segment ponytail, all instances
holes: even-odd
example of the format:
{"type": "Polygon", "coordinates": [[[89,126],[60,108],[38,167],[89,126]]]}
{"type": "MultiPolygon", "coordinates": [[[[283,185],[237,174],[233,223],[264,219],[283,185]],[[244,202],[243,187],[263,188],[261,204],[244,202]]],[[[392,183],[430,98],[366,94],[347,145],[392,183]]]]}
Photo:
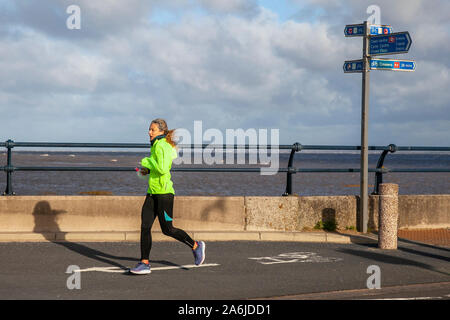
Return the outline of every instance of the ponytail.
{"type": "Polygon", "coordinates": [[[176,148],[176,142],[174,140],[174,134],[176,129],[170,129],[172,130],[167,130],[167,132],[165,132],[166,136],[165,138],[167,143],[168,142],[171,146],[172,144],[172,147],[176,148]]]}

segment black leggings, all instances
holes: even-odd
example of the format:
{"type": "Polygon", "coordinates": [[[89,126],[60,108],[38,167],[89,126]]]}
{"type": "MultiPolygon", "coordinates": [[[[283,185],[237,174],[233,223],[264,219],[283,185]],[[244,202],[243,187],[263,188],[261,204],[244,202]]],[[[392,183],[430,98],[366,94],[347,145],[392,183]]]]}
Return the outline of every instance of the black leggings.
{"type": "Polygon", "coordinates": [[[140,239],[141,249],[141,259],[149,259],[150,252],[152,245],[151,229],[156,216],[158,218],[163,234],[174,238],[193,248],[194,244],[194,240],[184,231],[173,227],[172,223],[173,217],[173,211],[174,195],[170,193],[166,194],[147,194],[142,208],[141,217],[141,235],[140,239]]]}

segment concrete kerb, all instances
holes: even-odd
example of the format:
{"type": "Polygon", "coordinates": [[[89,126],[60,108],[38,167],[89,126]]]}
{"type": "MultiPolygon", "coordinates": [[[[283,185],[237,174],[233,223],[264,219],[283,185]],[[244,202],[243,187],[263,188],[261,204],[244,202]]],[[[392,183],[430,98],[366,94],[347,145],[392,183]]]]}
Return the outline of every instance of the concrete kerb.
{"type": "MultiPolygon", "coordinates": [[[[280,241],[336,243],[352,243],[351,236],[342,234],[323,232],[306,232],[264,231],[186,231],[192,238],[207,241],[280,241]]],[[[43,233],[23,232],[4,232],[0,233],[0,242],[32,242],[51,241],[60,242],[64,241],[97,242],[138,242],[140,238],[140,233],[135,231],[127,232],[47,232],[43,233]]],[[[177,241],[166,236],[160,231],[152,231],[152,237],[153,241],[177,241]]]]}

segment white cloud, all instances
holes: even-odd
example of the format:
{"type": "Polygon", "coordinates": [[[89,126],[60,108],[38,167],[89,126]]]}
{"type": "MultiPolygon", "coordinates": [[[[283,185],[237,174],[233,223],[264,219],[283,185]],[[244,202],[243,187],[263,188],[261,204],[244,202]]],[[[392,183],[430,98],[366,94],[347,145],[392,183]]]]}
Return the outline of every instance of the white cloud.
{"type": "Polygon", "coordinates": [[[199,4],[206,9],[214,13],[229,13],[240,14],[246,16],[255,16],[258,12],[258,6],[256,0],[199,0],[199,4]]]}
{"type": "Polygon", "coordinates": [[[99,57],[69,43],[51,40],[40,33],[28,30],[22,32],[20,40],[4,39],[1,43],[2,58],[0,62],[0,87],[2,91],[17,92],[33,92],[40,94],[41,90],[50,92],[63,91],[68,93],[80,91],[88,92],[94,91],[98,82],[103,78],[108,76],[107,72],[110,61],[107,57],[99,57]]]}
{"type": "Polygon", "coordinates": [[[12,23],[32,28],[37,31],[43,32],[52,37],[60,37],[70,39],[72,36],[75,39],[92,37],[96,38],[125,32],[146,21],[148,11],[151,10],[151,1],[129,0],[125,4],[123,1],[113,0],[91,1],[93,0],[60,0],[56,1],[52,0],[41,0],[37,1],[15,0],[17,1],[6,0],[9,9],[3,13],[4,20],[8,23],[12,23]],[[80,7],[81,21],[81,29],[77,32],[73,32],[66,27],[66,21],[69,16],[66,10],[69,6],[75,4],[80,7]]]}
{"type": "MultiPolygon", "coordinates": [[[[27,135],[44,140],[54,139],[89,140],[93,127],[97,132],[96,141],[146,141],[148,122],[157,117],[167,118],[170,127],[193,128],[193,120],[204,120],[204,128],[279,128],[281,143],[288,144],[298,140],[304,144],[358,144],[359,138],[361,81],[360,75],[342,73],[343,60],[359,59],[361,52],[361,39],[344,38],[343,31],[345,23],[355,23],[367,16],[365,10],[369,2],[360,1],[341,2],[307,1],[304,10],[314,10],[329,19],[279,21],[276,14],[251,2],[236,0],[232,1],[164,2],[131,1],[125,6],[119,1],[79,1],[83,20],[81,33],[65,29],[65,14],[55,14],[69,2],[42,1],[42,7],[19,0],[15,11],[9,9],[0,37],[0,110],[4,114],[14,109],[16,126],[8,118],[0,117],[0,136],[28,140],[27,135]],[[176,21],[166,24],[153,23],[149,17],[155,8],[178,11],[179,16],[176,21]],[[199,6],[206,11],[199,15],[195,10],[199,6]],[[53,132],[61,132],[56,138],[53,132]]],[[[406,126],[423,120],[421,134],[414,137],[419,145],[423,141],[433,144],[433,138],[443,137],[449,115],[449,47],[444,40],[448,38],[448,24],[431,23],[430,15],[436,14],[439,22],[443,14],[437,7],[417,1],[393,22],[394,30],[413,16],[419,16],[430,22],[431,35],[426,32],[425,23],[412,24],[411,33],[413,40],[410,57],[417,60],[417,72],[410,73],[371,72],[371,142],[378,144],[410,142],[411,135],[405,133],[406,126]],[[395,123],[402,123],[401,130],[395,130],[395,123]],[[427,132],[436,125],[440,132],[427,132]],[[387,122],[390,130],[382,129],[387,122]],[[375,130],[384,130],[382,135],[375,130]]],[[[398,9],[400,4],[391,5],[386,1],[379,1],[383,21],[395,16],[385,12],[388,8],[398,9]]],[[[444,140],[438,139],[434,144],[442,144],[444,140]]]]}

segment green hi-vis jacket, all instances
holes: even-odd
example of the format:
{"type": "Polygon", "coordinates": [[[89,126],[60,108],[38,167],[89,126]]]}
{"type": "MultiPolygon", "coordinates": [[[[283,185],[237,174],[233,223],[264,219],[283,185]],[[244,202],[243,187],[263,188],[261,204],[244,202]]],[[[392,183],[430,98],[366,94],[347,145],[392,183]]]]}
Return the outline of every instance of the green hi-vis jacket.
{"type": "Polygon", "coordinates": [[[141,166],[149,169],[149,185],[147,193],[152,194],[165,194],[170,193],[175,194],[170,172],[173,159],[177,158],[177,153],[174,147],[167,142],[165,137],[154,142],[151,148],[151,152],[150,157],[143,158],[141,161],[141,166]]]}

